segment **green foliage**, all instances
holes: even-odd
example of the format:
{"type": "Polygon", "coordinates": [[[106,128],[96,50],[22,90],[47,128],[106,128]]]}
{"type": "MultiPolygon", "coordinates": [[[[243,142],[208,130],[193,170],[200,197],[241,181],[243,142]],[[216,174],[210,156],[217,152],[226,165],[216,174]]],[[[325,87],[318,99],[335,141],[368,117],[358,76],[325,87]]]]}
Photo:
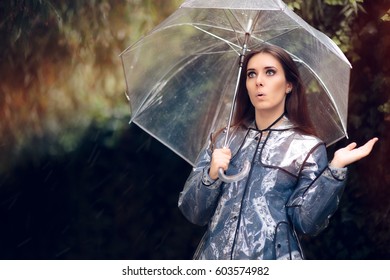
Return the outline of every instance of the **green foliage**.
{"type": "Polygon", "coordinates": [[[326,34],[333,39],[338,46],[345,52],[349,52],[352,46],[351,38],[353,34],[351,27],[352,24],[356,19],[360,12],[365,12],[363,5],[364,0],[328,0],[324,1],[320,0],[312,0],[304,1],[300,0],[292,1],[286,1],[290,7],[312,25],[326,34]]]}

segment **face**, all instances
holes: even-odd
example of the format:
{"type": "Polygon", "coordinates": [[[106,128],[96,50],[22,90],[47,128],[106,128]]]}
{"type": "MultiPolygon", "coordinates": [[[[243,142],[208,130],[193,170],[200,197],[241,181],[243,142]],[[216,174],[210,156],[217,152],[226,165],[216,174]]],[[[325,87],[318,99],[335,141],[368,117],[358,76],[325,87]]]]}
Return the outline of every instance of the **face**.
{"type": "Polygon", "coordinates": [[[246,85],[251,102],[255,109],[256,113],[265,113],[279,116],[284,112],[286,95],[292,88],[291,83],[287,82],[283,68],[280,62],[270,54],[266,53],[260,53],[255,55],[249,60],[247,68],[246,85]]]}

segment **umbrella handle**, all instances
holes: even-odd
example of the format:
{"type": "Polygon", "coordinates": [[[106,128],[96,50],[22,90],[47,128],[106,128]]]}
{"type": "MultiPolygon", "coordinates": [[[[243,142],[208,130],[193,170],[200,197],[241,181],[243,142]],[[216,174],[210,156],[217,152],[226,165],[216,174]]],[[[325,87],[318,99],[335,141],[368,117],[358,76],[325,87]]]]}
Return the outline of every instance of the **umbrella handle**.
{"type": "Polygon", "coordinates": [[[226,183],[230,183],[239,181],[246,177],[249,173],[251,167],[251,163],[247,160],[244,163],[244,164],[243,168],[240,173],[233,175],[229,176],[225,174],[223,169],[221,168],[219,168],[218,173],[220,180],[226,183]]]}

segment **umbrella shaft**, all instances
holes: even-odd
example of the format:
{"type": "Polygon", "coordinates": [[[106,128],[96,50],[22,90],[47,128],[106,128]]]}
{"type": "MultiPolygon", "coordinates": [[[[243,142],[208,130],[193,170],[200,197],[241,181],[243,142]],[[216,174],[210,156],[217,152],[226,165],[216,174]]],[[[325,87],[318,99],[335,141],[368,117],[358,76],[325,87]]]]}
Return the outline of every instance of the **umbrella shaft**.
{"type": "Polygon", "coordinates": [[[224,141],[224,147],[228,147],[228,143],[229,135],[231,124],[233,117],[238,90],[240,79],[241,74],[244,62],[245,56],[247,49],[247,45],[250,37],[250,33],[248,31],[245,35],[245,39],[244,42],[240,56],[239,62],[239,66],[237,78],[235,88],[233,99],[233,103],[231,107],[227,126],[227,130],[224,141]]]}

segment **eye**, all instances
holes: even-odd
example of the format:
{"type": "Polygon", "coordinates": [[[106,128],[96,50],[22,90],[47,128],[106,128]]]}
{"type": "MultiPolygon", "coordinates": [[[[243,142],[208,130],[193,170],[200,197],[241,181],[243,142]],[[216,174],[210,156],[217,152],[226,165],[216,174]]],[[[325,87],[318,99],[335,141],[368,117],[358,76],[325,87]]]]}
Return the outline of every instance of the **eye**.
{"type": "Polygon", "coordinates": [[[254,71],[248,71],[247,74],[248,79],[249,78],[253,78],[256,77],[256,72],[254,71]]]}
{"type": "Polygon", "coordinates": [[[268,76],[272,76],[276,74],[276,71],[272,69],[268,69],[267,71],[266,69],[266,75],[268,76]]]}

